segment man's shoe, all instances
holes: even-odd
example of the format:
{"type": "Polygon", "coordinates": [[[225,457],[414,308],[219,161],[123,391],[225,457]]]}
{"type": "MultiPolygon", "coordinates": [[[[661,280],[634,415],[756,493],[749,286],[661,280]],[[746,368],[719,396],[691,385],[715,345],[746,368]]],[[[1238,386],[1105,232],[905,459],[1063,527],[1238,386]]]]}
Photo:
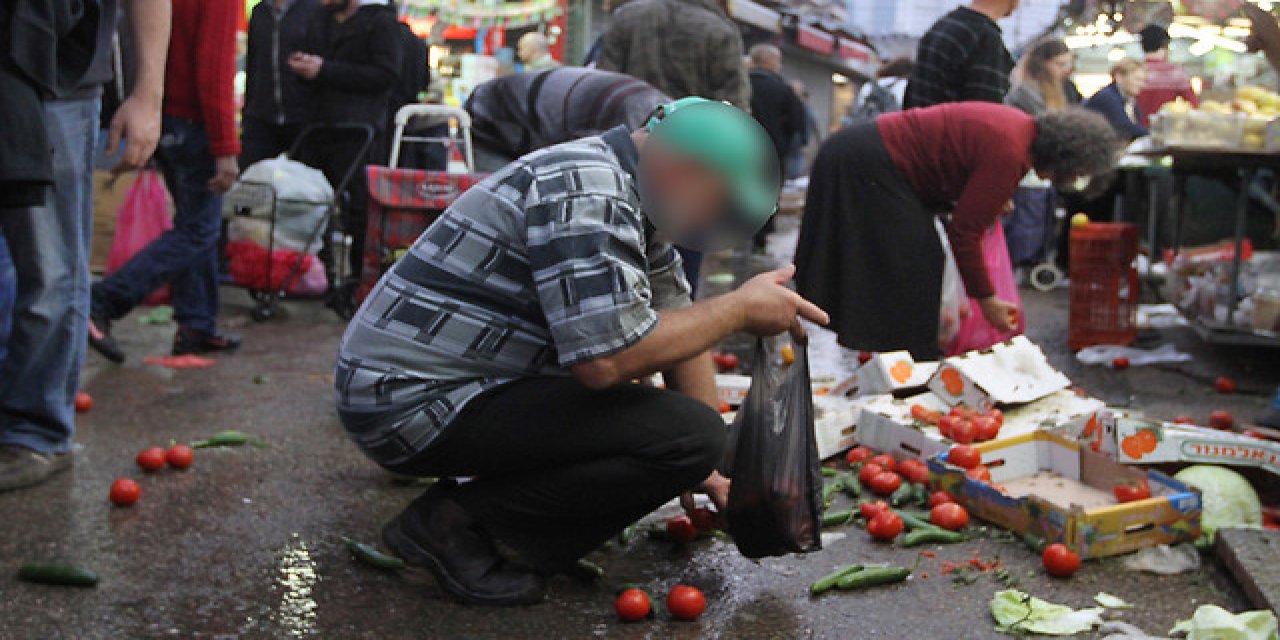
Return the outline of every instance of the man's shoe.
{"type": "Polygon", "coordinates": [[[28,448],[14,445],[0,445],[0,492],[17,489],[41,483],[54,474],[71,467],[73,453],[41,453],[28,448]]]}
{"type": "Polygon", "coordinates": [[[233,351],[241,345],[242,339],[239,335],[228,333],[208,333],[179,327],[175,334],[172,355],[176,356],[192,354],[205,354],[219,352],[233,351]]]}
{"type": "Polygon", "coordinates": [[[462,507],[433,489],[413,503],[383,528],[382,536],[385,546],[412,567],[424,568],[432,573],[443,590],[459,601],[468,604],[495,606],[531,605],[541,602],[546,594],[546,579],[532,570],[514,565],[501,556],[487,536],[477,528],[473,520],[462,507]]]}
{"type": "Polygon", "coordinates": [[[116,364],[122,364],[126,358],[125,354],[121,349],[110,333],[110,322],[101,316],[91,315],[88,322],[88,335],[89,345],[103,357],[116,364]]]}

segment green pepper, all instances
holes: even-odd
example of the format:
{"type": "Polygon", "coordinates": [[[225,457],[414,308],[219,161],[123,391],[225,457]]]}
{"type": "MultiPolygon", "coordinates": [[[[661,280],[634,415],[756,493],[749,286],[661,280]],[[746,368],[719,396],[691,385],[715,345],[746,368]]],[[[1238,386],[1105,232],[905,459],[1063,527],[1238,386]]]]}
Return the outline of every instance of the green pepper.
{"type": "Polygon", "coordinates": [[[819,595],[831,589],[836,586],[840,579],[849,574],[854,573],[863,569],[863,565],[853,564],[843,566],[814,582],[809,589],[811,595],[819,595]]]}
{"type": "Polygon", "coordinates": [[[850,590],[902,582],[911,574],[911,570],[905,567],[895,566],[865,568],[861,570],[844,576],[837,581],[837,588],[843,590],[850,590]]]}
{"type": "Polygon", "coordinates": [[[850,496],[856,500],[861,496],[863,489],[861,482],[854,474],[847,474],[844,479],[843,488],[850,496]]]}
{"type": "Polygon", "coordinates": [[[386,570],[396,571],[406,568],[406,563],[400,558],[383,553],[371,545],[353,540],[345,536],[341,537],[353,556],[369,565],[386,570]]]}
{"type": "Polygon", "coordinates": [[[910,483],[903,483],[889,496],[889,501],[891,505],[896,507],[901,505],[910,498],[913,493],[912,487],[910,483]]]}
{"type": "Polygon", "coordinates": [[[20,568],[18,574],[19,579],[36,583],[64,586],[77,586],[90,587],[96,585],[100,579],[94,571],[72,565],[51,563],[27,563],[20,568]]]}
{"type": "Polygon", "coordinates": [[[247,444],[264,449],[268,446],[266,442],[241,431],[233,430],[226,430],[213,435],[206,439],[193,442],[191,447],[199,448],[241,446],[247,444]]]}
{"type": "Polygon", "coordinates": [[[840,475],[842,473],[838,470],[830,467],[822,466],[820,469],[822,475],[826,477],[835,477],[840,475]]]}
{"type": "Polygon", "coordinates": [[[927,486],[923,483],[912,483],[913,493],[911,500],[912,503],[922,506],[927,505],[930,494],[927,486]]]}
{"type": "Polygon", "coordinates": [[[968,538],[961,533],[944,529],[937,527],[932,526],[917,528],[909,532],[902,539],[902,547],[912,547],[927,544],[950,544],[964,541],[968,538]]]}
{"type": "Polygon", "coordinates": [[[625,527],[617,536],[619,544],[624,545],[628,544],[635,537],[639,523],[633,523],[625,527]]]}
{"type": "Polygon", "coordinates": [[[822,525],[824,527],[842,525],[852,521],[856,514],[856,510],[848,509],[850,510],[832,511],[828,511],[823,514],[822,525]]]}
{"type": "Polygon", "coordinates": [[[1043,537],[1030,532],[1029,532],[1022,535],[1021,538],[1024,544],[1033,551],[1038,554],[1043,552],[1047,545],[1047,540],[1043,537]]]}
{"type": "Polygon", "coordinates": [[[911,530],[922,529],[934,529],[939,528],[926,520],[921,518],[914,514],[904,511],[897,511],[898,515],[902,518],[903,522],[907,529],[911,530]]]}

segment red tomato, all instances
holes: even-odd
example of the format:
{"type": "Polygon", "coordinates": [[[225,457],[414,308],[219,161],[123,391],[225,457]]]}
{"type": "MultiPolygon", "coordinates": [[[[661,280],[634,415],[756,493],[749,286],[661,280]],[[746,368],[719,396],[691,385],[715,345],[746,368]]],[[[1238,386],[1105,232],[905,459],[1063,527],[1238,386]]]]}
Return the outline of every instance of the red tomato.
{"type": "Polygon", "coordinates": [[[930,424],[937,424],[941,416],[939,412],[931,410],[922,405],[914,404],[910,407],[910,412],[913,419],[930,424]]]}
{"type": "Polygon", "coordinates": [[[1196,425],[1195,419],[1189,416],[1185,415],[1181,415],[1174,418],[1173,422],[1178,424],[1196,425]]]}
{"type": "Polygon", "coordinates": [[[977,435],[977,430],[973,422],[967,418],[954,425],[951,431],[950,438],[954,441],[961,444],[968,444],[974,441],[977,435]]]}
{"type": "Polygon", "coordinates": [[[615,600],[615,610],[620,620],[627,622],[633,622],[645,619],[651,614],[652,608],[650,600],[647,594],[639,589],[632,588],[622,591],[615,600]]]}
{"type": "Polygon", "coordinates": [[[846,455],[846,462],[851,465],[864,462],[870,459],[872,453],[869,448],[859,446],[849,450],[846,455]]]}
{"type": "Polygon", "coordinates": [[[740,359],[735,354],[729,353],[721,353],[717,352],[712,354],[712,359],[717,369],[723,372],[732,371],[736,370],[740,364],[740,359]]]}
{"type": "Polygon", "coordinates": [[[137,454],[135,461],[137,465],[145,471],[149,472],[153,472],[158,470],[165,466],[166,460],[166,453],[164,449],[160,447],[151,447],[137,454]]]}
{"type": "Polygon", "coordinates": [[[890,505],[881,499],[876,501],[862,502],[859,508],[861,515],[869,521],[879,514],[890,511],[890,505]]]}
{"type": "Polygon", "coordinates": [[[884,469],[874,462],[868,462],[860,469],[858,476],[859,481],[865,485],[869,485],[872,479],[884,471],[884,469]]]}
{"type": "Polygon", "coordinates": [[[992,408],[987,412],[987,416],[995,420],[999,426],[1003,426],[1004,422],[1004,415],[1001,409],[996,408],[992,408]]]}
{"type": "Polygon", "coordinates": [[[982,465],[981,453],[976,448],[968,445],[956,445],[951,448],[948,455],[948,460],[950,463],[965,469],[972,469],[982,465]]]}
{"type": "Polygon", "coordinates": [[[901,517],[891,511],[887,511],[877,515],[870,520],[867,527],[867,531],[874,539],[882,541],[891,541],[895,538],[903,531],[904,525],[901,517]]]}
{"type": "Polygon", "coordinates": [[[694,541],[698,535],[698,530],[693,523],[690,517],[683,515],[679,515],[669,519],[666,524],[667,537],[679,544],[688,544],[694,541]]]}
{"type": "Polygon", "coordinates": [[[1052,576],[1060,578],[1067,578],[1074,574],[1081,566],[1080,556],[1064,545],[1059,543],[1055,543],[1047,546],[1042,555],[1042,562],[1047,572],[1052,576]]]}
{"type": "Polygon", "coordinates": [[[935,507],[941,504],[954,503],[954,498],[948,492],[939,490],[941,491],[936,491],[931,494],[928,501],[928,506],[931,508],[935,507]]]}
{"type": "Polygon", "coordinates": [[[978,411],[963,405],[957,405],[951,408],[950,414],[961,418],[970,419],[978,415],[978,411]]]}
{"type": "Polygon", "coordinates": [[[947,415],[940,418],[938,425],[939,431],[943,437],[950,438],[955,426],[960,423],[963,419],[954,415],[947,415]]]}
{"type": "Polygon", "coordinates": [[[667,608],[673,619],[689,621],[695,620],[705,611],[706,603],[703,593],[695,587],[684,585],[676,585],[669,594],[667,600],[667,608]]]}
{"type": "Polygon", "coordinates": [[[975,431],[975,439],[979,441],[988,441],[997,437],[1001,427],[993,418],[986,416],[981,416],[976,418],[972,421],[975,431]]]}
{"type": "Polygon", "coordinates": [[[113,482],[110,489],[109,496],[110,501],[118,506],[128,506],[136,503],[139,498],[141,493],[141,489],[137,482],[128,478],[119,478],[113,482]]]}
{"type": "Polygon", "coordinates": [[[869,486],[875,493],[885,496],[889,496],[901,486],[902,482],[901,476],[896,473],[887,471],[883,471],[871,479],[869,486]]]}
{"type": "Polygon", "coordinates": [[[883,470],[892,472],[896,471],[897,465],[896,459],[890,454],[885,453],[877,455],[871,458],[870,462],[879,465],[883,470]]]}
{"type": "Polygon", "coordinates": [[[960,505],[953,503],[942,503],[931,508],[929,522],[935,525],[953,531],[961,530],[969,524],[969,516],[966,509],[960,505]]]}
{"type": "Polygon", "coordinates": [[[913,483],[926,484],[929,480],[929,471],[927,465],[919,460],[915,459],[904,459],[898,466],[898,471],[904,478],[913,483]]]}
{"type": "Polygon", "coordinates": [[[1216,379],[1214,383],[1214,387],[1217,392],[1223,394],[1234,394],[1237,389],[1236,381],[1226,376],[1221,376],[1216,379]]]}
{"type": "Polygon", "coordinates": [[[689,517],[696,530],[703,533],[712,531],[718,528],[718,513],[710,508],[704,507],[700,507],[695,509],[689,517]]]}
{"type": "Polygon", "coordinates": [[[170,447],[166,453],[165,459],[171,468],[183,470],[191,467],[193,463],[194,453],[193,449],[187,445],[177,444],[170,447]]]}
{"type": "Polygon", "coordinates": [[[76,413],[84,413],[89,411],[93,408],[94,401],[91,395],[83,391],[78,391],[74,400],[74,408],[76,413]]]}
{"type": "Polygon", "coordinates": [[[1116,498],[1117,502],[1124,503],[1151,498],[1151,492],[1149,486],[1144,482],[1137,484],[1127,483],[1117,484],[1113,486],[1113,492],[1116,498]]]}
{"type": "Polygon", "coordinates": [[[1112,364],[1113,369],[1118,370],[1123,370],[1129,368],[1130,364],[1130,361],[1128,357],[1120,356],[1113,359],[1112,364]]]}
{"type": "Polygon", "coordinates": [[[971,479],[986,483],[990,483],[992,479],[989,469],[984,465],[979,465],[973,468],[966,469],[966,476],[971,479]]]}
{"type": "Polygon", "coordinates": [[[1209,421],[1210,426],[1216,429],[1225,430],[1231,430],[1234,425],[1234,417],[1229,411],[1223,410],[1216,410],[1210,414],[1209,421]]]}
{"type": "Polygon", "coordinates": [[[733,411],[732,405],[725,401],[718,401],[718,413],[724,414],[729,413],[733,411]]]}
{"type": "Polygon", "coordinates": [[[857,358],[859,364],[864,364],[872,359],[874,355],[874,352],[860,351],[857,358]]]}

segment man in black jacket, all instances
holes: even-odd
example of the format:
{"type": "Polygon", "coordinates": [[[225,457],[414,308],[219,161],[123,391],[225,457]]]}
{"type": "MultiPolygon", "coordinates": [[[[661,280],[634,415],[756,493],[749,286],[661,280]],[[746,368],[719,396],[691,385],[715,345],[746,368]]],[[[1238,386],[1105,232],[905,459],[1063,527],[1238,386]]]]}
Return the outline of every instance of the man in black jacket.
{"type": "MultiPolygon", "coordinates": [[[[757,44],[750,49],[749,56],[751,63],[749,74],[751,93],[750,105],[752,114],[765,130],[774,144],[779,169],[778,180],[782,180],[781,169],[787,156],[798,141],[801,146],[805,143],[806,112],[804,104],[789,84],[780,74],[782,66],[782,53],[776,46],[768,44],[757,44]]],[[[774,224],[772,218],[755,237],[755,244],[759,249],[765,246],[767,236],[773,229],[774,224]]]]}
{"type": "Polygon", "coordinates": [[[268,0],[259,3],[253,10],[249,20],[245,66],[245,90],[242,123],[240,167],[245,168],[262,159],[274,157],[288,150],[304,125],[312,98],[311,89],[303,79],[289,70],[288,61],[291,55],[305,47],[309,23],[319,7],[317,0],[268,0]]]}

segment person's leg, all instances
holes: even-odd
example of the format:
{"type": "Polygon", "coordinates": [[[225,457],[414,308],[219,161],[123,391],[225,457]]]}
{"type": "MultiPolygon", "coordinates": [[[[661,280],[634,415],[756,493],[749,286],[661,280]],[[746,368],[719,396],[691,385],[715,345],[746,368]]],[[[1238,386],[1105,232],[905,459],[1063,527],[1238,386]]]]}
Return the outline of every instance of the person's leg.
{"type": "Polygon", "coordinates": [[[0,367],[0,454],[0,479],[0,491],[38,482],[68,463],[74,426],[73,404],[84,356],[87,312],[89,247],[92,224],[92,161],[98,128],[98,100],[56,101],[46,104],[45,120],[53,150],[55,189],[44,206],[0,212],[0,226],[9,246],[18,285],[8,354],[0,367]]]}
{"type": "MultiPolygon", "coordinates": [[[[7,347],[12,325],[12,318],[16,294],[16,276],[2,228],[0,228],[0,366],[2,366],[7,352],[7,347]]],[[[5,215],[1,211],[0,215],[5,215]]]]}

